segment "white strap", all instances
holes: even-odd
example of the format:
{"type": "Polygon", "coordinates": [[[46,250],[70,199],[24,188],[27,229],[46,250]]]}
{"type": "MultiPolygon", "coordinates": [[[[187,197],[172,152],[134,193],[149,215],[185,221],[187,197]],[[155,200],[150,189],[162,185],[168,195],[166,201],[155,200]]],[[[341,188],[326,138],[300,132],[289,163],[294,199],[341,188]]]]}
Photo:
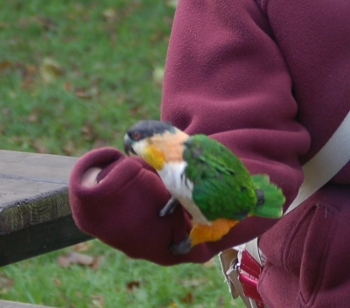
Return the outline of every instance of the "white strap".
{"type": "Polygon", "coordinates": [[[246,249],[253,258],[261,265],[263,264],[258,246],[258,237],[257,237],[252,240],[246,243],[244,249],[246,249]]]}
{"type": "MultiPolygon", "coordinates": [[[[300,188],[297,196],[285,213],[285,215],[291,212],[323,186],[337,174],[350,160],[350,110],[340,125],[328,141],[314,157],[302,167],[304,175],[304,180],[300,188]]],[[[260,252],[258,246],[258,237],[249,242],[240,246],[234,247],[238,251],[238,257],[240,260],[241,251],[245,248],[262,265],[260,252]]],[[[252,304],[246,306],[249,307],[253,307],[252,304]]]]}
{"type": "Polygon", "coordinates": [[[302,167],[304,174],[304,181],[300,188],[297,196],[286,212],[285,215],[297,207],[323,186],[339,172],[347,163],[350,159],[350,111],[347,115],[333,135],[317,154],[308,162],[302,167]]]}
{"type": "MultiPolygon", "coordinates": [[[[324,185],[338,173],[350,160],[350,110],[340,125],[328,141],[314,157],[302,167],[304,175],[304,180],[300,188],[297,196],[285,213],[285,215],[289,213],[296,208],[324,185]]],[[[258,244],[258,239],[256,238],[247,243],[245,249],[262,265],[258,244]]]]}

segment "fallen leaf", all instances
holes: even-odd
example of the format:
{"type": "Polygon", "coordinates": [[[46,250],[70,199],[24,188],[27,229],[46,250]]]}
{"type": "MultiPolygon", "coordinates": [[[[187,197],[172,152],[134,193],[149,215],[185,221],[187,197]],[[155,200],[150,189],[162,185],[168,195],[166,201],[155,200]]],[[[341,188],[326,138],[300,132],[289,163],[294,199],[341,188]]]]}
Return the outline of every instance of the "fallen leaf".
{"type": "Polygon", "coordinates": [[[42,79],[44,83],[54,83],[57,79],[62,73],[62,69],[60,65],[53,59],[49,58],[44,58],[40,67],[40,72],[42,79]]]}
{"type": "Polygon", "coordinates": [[[140,286],[140,281],[131,281],[127,283],[126,287],[128,292],[133,292],[135,288],[139,288],[140,286]]]}
{"type": "Polygon", "coordinates": [[[90,135],[92,130],[92,127],[89,123],[88,125],[84,125],[81,129],[81,132],[85,135],[90,135]]]}
{"type": "Polygon", "coordinates": [[[67,268],[73,264],[76,264],[86,266],[92,266],[94,263],[94,258],[90,256],[83,254],[74,252],[70,252],[70,253],[63,255],[59,256],[57,261],[59,265],[65,268],[67,268]]]}
{"type": "Polygon", "coordinates": [[[7,60],[4,60],[0,62],[0,69],[1,71],[4,70],[8,69],[13,67],[14,64],[11,62],[7,60]]]}
{"type": "Polygon", "coordinates": [[[104,10],[102,14],[103,14],[104,18],[109,22],[114,21],[116,19],[117,15],[117,13],[115,9],[111,8],[108,8],[104,10]]]}
{"type": "Polygon", "coordinates": [[[176,8],[178,4],[178,0],[169,0],[166,2],[168,6],[175,8],[176,8]]]}
{"type": "Polygon", "coordinates": [[[181,302],[185,303],[186,304],[192,304],[194,300],[194,296],[193,293],[190,292],[186,294],[181,300],[181,302]]]}
{"type": "Polygon", "coordinates": [[[81,132],[84,138],[84,140],[91,141],[96,139],[98,135],[96,131],[96,128],[94,124],[90,122],[86,122],[83,126],[82,125],[81,132]]]}
{"type": "Polygon", "coordinates": [[[153,71],[153,78],[154,82],[158,85],[162,85],[163,84],[164,74],[164,67],[157,66],[159,67],[155,67],[153,71]]]}
{"type": "Polygon", "coordinates": [[[100,267],[101,262],[105,259],[104,258],[103,256],[99,256],[99,257],[94,258],[92,265],[91,263],[91,268],[95,270],[99,269],[100,267]]]}
{"type": "Polygon", "coordinates": [[[88,241],[89,242],[84,242],[77,244],[73,246],[72,245],[72,249],[76,252],[82,252],[87,251],[91,249],[93,245],[92,243],[88,241]]]}
{"type": "Polygon", "coordinates": [[[74,94],[79,98],[85,99],[89,99],[92,98],[92,94],[91,91],[90,91],[83,87],[79,87],[74,90],[74,94]]]}
{"type": "Polygon", "coordinates": [[[9,289],[11,289],[13,286],[14,282],[12,278],[9,278],[5,276],[2,274],[0,274],[0,294],[4,294],[8,293],[9,289]]]}
{"type": "Polygon", "coordinates": [[[91,296],[92,302],[92,304],[95,306],[93,307],[102,308],[104,307],[104,297],[102,295],[98,294],[95,294],[91,296]]]}
{"type": "Polygon", "coordinates": [[[65,82],[63,85],[63,89],[68,92],[70,92],[72,89],[72,84],[69,82],[65,82]]]}
{"type": "Polygon", "coordinates": [[[35,81],[38,69],[37,68],[35,65],[27,65],[22,68],[22,79],[21,86],[23,89],[27,89],[35,84],[35,81]]]}

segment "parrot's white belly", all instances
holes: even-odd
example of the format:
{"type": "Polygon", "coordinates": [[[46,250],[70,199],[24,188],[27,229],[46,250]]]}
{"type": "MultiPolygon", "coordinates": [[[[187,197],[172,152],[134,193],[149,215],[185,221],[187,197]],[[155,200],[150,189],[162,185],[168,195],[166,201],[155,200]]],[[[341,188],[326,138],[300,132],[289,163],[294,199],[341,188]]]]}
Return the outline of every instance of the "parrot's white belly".
{"type": "Polygon", "coordinates": [[[198,207],[193,201],[192,197],[193,183],[185,177],[184,173],[187,163],[185,162],[179,162],[169,163],[169,162],[164,165],[163,169],[158,171],[158,173],[166,187],[172,196],[176,198],[185,208],[192,216],[193,222],[201,224],[210,224],[198,207]]]}

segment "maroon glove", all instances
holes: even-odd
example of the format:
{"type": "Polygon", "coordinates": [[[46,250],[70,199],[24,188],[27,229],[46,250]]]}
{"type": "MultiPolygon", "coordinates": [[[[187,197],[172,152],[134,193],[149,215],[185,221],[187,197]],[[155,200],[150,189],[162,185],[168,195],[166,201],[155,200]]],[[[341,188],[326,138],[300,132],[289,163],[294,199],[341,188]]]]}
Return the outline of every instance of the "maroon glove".
{"type": "Polygon", "coordinates": [[[113,148],[103,148],[89,152],[79,159],[72,172],[69,187],[69,194],[73,217],[78,227],[85,232],[122,251],[131,257],[146,259],[159,264],[166,265],[175,264],[188,261],[203,262],[212,256],[212,253],[208,254],[204,245],[199,245],[186,255],[174,256],[170,249],[171,244],[182,241],[191,228],[190,222],[182,208],[178,207],[173,214],[160,218],[159,212],[169,199],[170,195],[155,171],[140,158],[124,156],[121,152],[113,148]]]}

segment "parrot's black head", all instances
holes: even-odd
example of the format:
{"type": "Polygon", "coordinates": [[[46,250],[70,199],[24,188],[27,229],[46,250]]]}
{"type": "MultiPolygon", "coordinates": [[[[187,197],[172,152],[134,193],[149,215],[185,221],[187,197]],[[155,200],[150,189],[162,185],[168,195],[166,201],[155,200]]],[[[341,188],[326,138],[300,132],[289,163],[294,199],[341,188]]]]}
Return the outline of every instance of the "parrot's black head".
{"type": "Polygon", "coordinates": [[[137,123],[130,128],[127,132],[124,137],[124,149],[127,155],[130,153],[137,154],[134,147],[137,143],[141,143],[144,140],[152,137],[155,135],[162,135],[166,132],[175,133],[177,129],[168,122],[164,122],[153,120],[145,120],[137,123]]]}
{"type": "Polygon", "coordinates": [[[124,147],[126,154],[135,154],[142,158],[156,170],[162,170],[167,162],[176,161],[181,161],[184,147],[184,141],[188,139],[188,135],[170,124],[166,122],[148,120],[139,122],[131,127],[125,135],[124,138],[124,147]]]}

